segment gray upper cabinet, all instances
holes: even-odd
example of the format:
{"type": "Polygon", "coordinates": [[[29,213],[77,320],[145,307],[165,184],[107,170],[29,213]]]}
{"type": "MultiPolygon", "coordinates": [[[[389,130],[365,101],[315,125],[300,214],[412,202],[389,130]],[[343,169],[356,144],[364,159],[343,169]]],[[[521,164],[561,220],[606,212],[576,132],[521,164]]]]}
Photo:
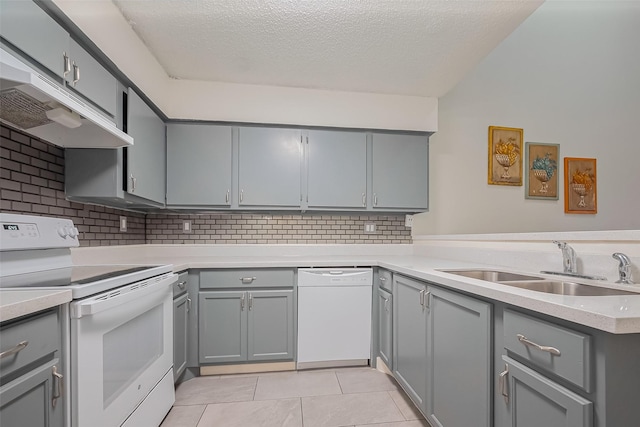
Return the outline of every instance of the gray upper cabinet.
{"type": "Polygon", "coordinates": [[[112,75],[92,56],[85,50],[74,40],[70,40],[69,56],[71,63],[71,70],[66,76],[67,86],[73,90],[76,91],[99,107],[111,117],[115,119],[117,112],[117,79],[112,75]]]}
{"type": "Polygon", "coordinates": [[[463,426],[486,427],[492,426],[491,410],[492,404],[491,394],[492,334],[492,312],[490,303],[437,287],[429,286],[426,298],[429,314],[427,336],[427,350],[428,356],[426,413],[429,423],[434,427],[452,427],[463,426]]]}
{"type": "Polygon", "coordinates": [[[8,42],[50,73],[60,78],[61,84],[64,72],[64,55],[69,53],[70,36],[66,30],[59,26],[56,21],[34,2],[22,0],[2,0],[0,18],[0,33],[3,40],[8,42]]]}
{"type": "Polygon", "coordinates": [[[426,377],[427,363],[427,347],[426,343],[427,331],[427,318],[428,312],[425,305],[426,284],[400,275],[393,275],[393,374],[399,383],[418,408],[424,411],[427,385],[426,377]]]}
{"type": "Polygon", "coordinates": [[[425,211],[428,207],[428,137],[420,135],[390,134],[374,132],[372,136],[372,205],[374,210],[418,210],[425,211]]]}
{"type": "Polygon", "coordinates": [[[307,145],[307,194],[306,201],[309,208],[333,208],[366,209],[367,175],[367,142],[366,133],[358,132],[319,130],[310,130],[306,139],[307,145]]]}
{"type": "Polygon", "coordinates": [[[232,164],[232,126],[224,126],[204,124],[181,124],[169,123],[167,127],[167,205],[176,206],[231,206],[232,164]]]}
{"type": "Polygon", "coordinates": [[[239,171],[238,206],[243,207],[255,207],[300,208],[301,200],[302,134],[300,130],[292,129],[248,127],[240,127],[239,132],[239,171]]]}
{"type": "Polygon", "coordinates": [[[127,133],[134,138],[134,146],[125,148],[127,152],[127,191],[132,194],[155,202],[164,204],[165,199],[166,159],[165,136],[165,124],[134,90],[128,89],[128,102],[127,133]]]}

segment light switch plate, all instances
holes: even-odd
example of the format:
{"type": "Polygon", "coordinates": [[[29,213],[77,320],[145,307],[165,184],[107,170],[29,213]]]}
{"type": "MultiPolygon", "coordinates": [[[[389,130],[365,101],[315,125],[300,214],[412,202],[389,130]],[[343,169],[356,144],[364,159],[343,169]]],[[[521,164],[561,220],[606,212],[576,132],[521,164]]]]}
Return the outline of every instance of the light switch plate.
{"type": "Polygon", "coordinates": [[[376,231],[376,224],[374,223],[365,223],[364,228],[364,232],[367,233],[375,233],[376,231]]]}
{"type": "Polygon", "coordinates": [[[183,225],[182,229],[183,233],[192,233],[192,221],[190,220],[183,220],[183,225]]]}
{"type": "Polygon", "coordinates": [[[125,216],[120,216],[119,223],[120,224],[119,229],[120,232],[126,232],[127,230],[127,217],[125,216]]]}

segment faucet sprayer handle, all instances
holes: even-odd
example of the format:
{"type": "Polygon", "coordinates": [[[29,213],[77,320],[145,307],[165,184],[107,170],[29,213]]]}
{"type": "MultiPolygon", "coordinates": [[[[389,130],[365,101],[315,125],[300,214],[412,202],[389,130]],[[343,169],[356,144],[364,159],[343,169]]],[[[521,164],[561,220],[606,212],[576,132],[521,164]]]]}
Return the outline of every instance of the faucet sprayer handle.
{"type": "Polygon", "coordinates": [[[631,277],[631,262],[628,256],[622,253],[614,253],[611,257],[619,261],[619,265],[618,269],[619,273],[619,280],[615,283],[628,284],[634,284],[634,283],[631,277]]]}

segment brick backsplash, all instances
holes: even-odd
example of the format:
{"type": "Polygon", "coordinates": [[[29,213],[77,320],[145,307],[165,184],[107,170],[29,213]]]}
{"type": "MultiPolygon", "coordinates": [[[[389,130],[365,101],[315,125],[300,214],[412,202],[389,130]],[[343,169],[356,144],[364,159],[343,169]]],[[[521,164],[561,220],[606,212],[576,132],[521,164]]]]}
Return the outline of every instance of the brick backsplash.
{"type": "Polygon", "coordinates": [[[278,214],[216,213],[187,215],[183,214],[146,214],[65,200],[64,192],[64,152],[62,148],[2,125],[0,131],[0,211],[5,212],[70,218],[79,229],[81,246],[99,246],[137,244],[314,244],[386,244],[411,243],[410,229],[404,226],[404,215],[314,214],[278,214]],[[119,216],[127,216],[128,232],[119,232],[119,216]],[[364,233],[365,223],[376,223],[376,232],[364,233]],[[191,221],[192,231],[186,234],[182,230],[184,220],[191,221]]]}
{"type": "Polygon", "coordinates": [[[67,201],[64,195],[64,152],[62,148],[32,137],[5,126],[0,126],[0,206],[2,212],[19,213],[70,218],[79,230],[79,239],[81,246],[96,246],[138,244],[145,244],[145,215],[106,207],[67,201]],[[128,221],[128,232],[119,232],[119,216],[126,216],[128,221]]]}
{"type": "Polygon", "coordinates": [[[375,244],[386,244],[411,243],[411,230],[404,226],[404,215],[339,215],[317,214],[247,214],[218,213],[214,214],[188,215],[147,214],[146,243],[167,244],[195,243],[200,244],[375,244]],[[364,232],[364,223],[375,223],[376,231],[370,234],[364,232]],[[191,233],[185,233],[182,228],[185,221],[191,221],[191,233]]]}

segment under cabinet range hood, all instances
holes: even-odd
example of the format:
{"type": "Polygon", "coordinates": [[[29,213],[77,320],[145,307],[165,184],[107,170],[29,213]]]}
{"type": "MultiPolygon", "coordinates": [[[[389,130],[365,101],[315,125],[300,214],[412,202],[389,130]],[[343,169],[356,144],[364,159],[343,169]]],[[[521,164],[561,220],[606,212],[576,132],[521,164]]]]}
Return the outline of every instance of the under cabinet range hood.
{"type": "Polygon", "coordinates": [[[44,140],[63,147],[86,148],[115,148],[133,145],[133,138],[117,128],[115,124],[106,118],[94,108],[65,90],[59,85],[35,71],[11,54],[0,48],[0,121],[15,127],[44,140]]]}

